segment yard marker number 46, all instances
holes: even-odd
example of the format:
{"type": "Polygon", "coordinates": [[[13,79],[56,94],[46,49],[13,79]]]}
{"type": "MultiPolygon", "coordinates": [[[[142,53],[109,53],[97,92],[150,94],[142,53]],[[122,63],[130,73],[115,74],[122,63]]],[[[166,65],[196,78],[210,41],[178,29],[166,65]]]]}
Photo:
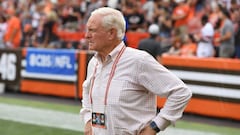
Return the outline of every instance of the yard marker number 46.
{"type": "Polygon", "coordinates": [[[0,71],[1,79],[3,80],[12,81],[16,79],[16,66],[17,58],[16,54],[12,53],[2,53],[0,56],[0,71]]]}

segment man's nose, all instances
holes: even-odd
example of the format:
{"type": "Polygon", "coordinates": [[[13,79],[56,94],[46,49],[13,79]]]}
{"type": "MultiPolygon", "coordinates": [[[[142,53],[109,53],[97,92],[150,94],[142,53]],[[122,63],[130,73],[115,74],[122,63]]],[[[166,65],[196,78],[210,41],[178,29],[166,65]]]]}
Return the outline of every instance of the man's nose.
{"type": "Polygon", "coordinates": [[[88,34],[89,36],[88,32],[85,32],[84,37],[87,38],[89,37],[88,34]]]}
{"type": "Polygon", "coordinates": [[[86,31],[85,36],[86,40],[87,39],[91,37],[91,33],[88,31],[86,31]]]}

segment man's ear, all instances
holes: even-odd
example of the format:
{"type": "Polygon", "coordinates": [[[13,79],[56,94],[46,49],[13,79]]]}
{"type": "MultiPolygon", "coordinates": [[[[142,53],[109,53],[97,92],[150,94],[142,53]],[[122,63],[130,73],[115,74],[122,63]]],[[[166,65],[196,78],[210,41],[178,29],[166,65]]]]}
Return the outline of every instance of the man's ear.
{"type": "Polygon", "coordinates": [[[111,28],[108,33],[108,39],[111,40],[115,39],[117,36],[117,30],[113,28],[111,28]]]}

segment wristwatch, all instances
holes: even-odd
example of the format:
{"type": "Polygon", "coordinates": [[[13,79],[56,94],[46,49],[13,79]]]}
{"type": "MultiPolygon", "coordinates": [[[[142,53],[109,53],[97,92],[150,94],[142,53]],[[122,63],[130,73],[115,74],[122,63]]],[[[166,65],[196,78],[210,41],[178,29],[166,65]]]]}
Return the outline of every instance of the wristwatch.
{"type": "Polygon", "coordinates": [[[150,127],[155,131],[156,131],[156,133],[160,132],[161,131],[158,127],[156,123],[153,121],[150,123],[150,127]]]}

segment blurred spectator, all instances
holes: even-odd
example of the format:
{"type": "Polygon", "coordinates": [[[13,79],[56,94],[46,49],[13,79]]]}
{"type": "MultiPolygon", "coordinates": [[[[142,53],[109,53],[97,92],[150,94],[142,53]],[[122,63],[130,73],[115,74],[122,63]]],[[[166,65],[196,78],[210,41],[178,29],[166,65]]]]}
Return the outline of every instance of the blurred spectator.
{"type": "Polygon", "coordinates": [[[217,23],[219,19],[219,14],[220,10],[217,2],[213,0],[214,1],[212,1],[208,4],[205,5],[209,8],[210,8],[211,12],[210,10],[209,20],[212,25],[213,23],[213,26],[215,29],[219,27],[218,25],[217,27],[217,23]]]}
{"type": "Polygon", "coordinates": [[[26,40],[28,40],[29,36],[32,36],[28,34],[33,32],[29,32],[32,31],[32,26],[31,22],[32,24],[32,19],[30,13],[26,8],[22,13],[20,17],[21,21],[22,36],[21,39],[21,45],[20,45],[21,47],[24,46],[26,40]]]}
{"type": "Polygon", "coordinates": [[[231,1],[233,0],[219,0],[219,5],[220,3],[223,7],[224,8],[228,10],[231,8],[231,1]]]}
{"type": "Polygon", "coordinates": [[[181,56],[189,57],[194,56],[196,56],[197,46],[197,45],[192,35],[190,35],[190,34],[186,36],[185,42],[181,47],[178,55],[181,56]]]}
{"type": "Polygon", "coordinates": [[[213,25],[207,20],[209,20],[207,15],[204,15],[201,20],[202,24],[201,34],[200,37],[197,49],[197,57],[203,58],[204,57],[213,57],[214,55],[214,48],[212,43],[213,43],[214,30],[213,25]]]}
{"type": "Polygon", "coordinates": [[[163,15],[166,14],[161,11],[164,11],[169,14],[171,15],[171,14],[173,10],[174,6],[173,2],[170,1],[172,0],[154,0],[154,21],[158,21],[159,17],[165,16],[163,15]]]}
{"type": "Polygon", "coordinates": [[[196,56],[197,45],[192,35],[188,34],[190,35],[188,35],[184,38],[187,38],[183,40],[186,42],[183,43],[179,41],[175,41],[175,42],[171,48],[170,48],[168,52],[164,53],[164,55],[173,55],[180,56],[189,57],[196,56]]]}
{"type": "Polygon", "coordinates": [[[57,5],[56,0],[44,0],[39,3],[44,4],[44,8],[43,11],[46,15],[47,14],[51,12],[55,9],[56,9],[56,3],[57,5]]]}
{"type": "Polygon", "coordinates": [[[239,28],[240,16],[240,10],[239,9],[231,8],[233,9],[229,10],[231,18],[229,19],[231,19],[233,23],[234,30],[235,34],[237,32],[239,28]]]}
{"type": "MultiPolygon", "coordinates": [[[[203,37],[199,39],[197,56],[205,56],[206,50],[209,50],[209,56],[212,49],[200,49],[204,44],[209,43],[204,40],[204,31],[208,31],[210,25],[202,26],[201,23],[201,19],[203,15],[207,15],[209,18],[209,23],[213,24],[214,30],[213,43],[215,50],[215,57],[239,57],[239,44],[240,6],[240,0],[169,0],[88,0],[7,0],[1,0],[0,5],[0,12],[4,14],[7,18],[7,22],[9,23],[12,17],[13,11],[18,13],[16,17],[19,22],[7,28],[5,35],[4,34],[5,23],[0,23],[1,30],[0,35],[0,39],[2,33],[4,40],[8,39],[7,45],[17,47],[22,46],[47,47],[58,48],[67,47],[66,45],[62,46],[61,43],[67,41],[62,41],[58,36],[58,32],[62,36],[62,31],[79,32],[85,32],[85,24],[84,20],[87,20],[91,12],[97,8],[104,6],[109,6],[121,10],[125,17],[128,24],[127,31],[140,32],[146,32],[149,25],[152,24],[158,24],[160,31],[158,36],[162,52],[167,52],[171,46],[170,52],[180,53],[181,48],[187,43],[184,40],[189,38],[187,34],[196,35],[201,34],[203,37]],[[230,13],[230,17],[228,19],[224,19],[222,11],[222,7],[230,13]],[[11,28],[17,28],[20,21],[22,27],[19,28],[15,34],[11,28]],[[22,40],[21,44],[17,43],[12,44],[13,36],[15,41],[22,40]],[[221,8],[219,8],[218,4],[222,4],[221,8]],[[204,52],[200,53],[199,49],[204,52]]],[[[81,45],[80,41],[72,41],[77,44],[73,44],[73,48],[88,48],[81,45]]]]}
{"type": "Polygon", "coordinates": [[[30,24],[26,24],[28,25],[25,25],[23,32],[24,38],[22,40],[21,46],[24,47],[38,47],[38,45],[36,41],[36,35],[34,30],[30,24]]]}
{"type": "Polygon", "coordinates": [[[189,18],[195,17],[194,16],[199,13],[203,13],[204,7],[205,9],[206,4],[208,4],[206,0],[188,0],[187,2],[189,5],[191,13],[190,11],[189,15],[190,13],[189,18]]]}
{"type": "Polygon", "coordinates": [[[43,6],[37,3],[33,3],[35,4],[32,4],[31,17],[32,21],[31,24],[32,22],[32,27],[34,31],[35,32],[39,26],[39,24],[42,12],[41,12],[43,8],[43,6]]]}
{"type": "MultiPolygon", "coordinates": [[[[238,28],[238,30],[235,35],[235,47],[236,51],[235,52],[236,58],[240,58],[240,28],[238,28]]],[[[240,26],[240,23],[239,24],[240,26]]]]}
{"type": "Polygon", "coordinates": [[[182,42],[181,42],[178,40],[174,40],[173,44],[172,45],[168,51],[163,53],[163,55],[179,55],[180,53],[180,49],[182,46],[182,42]]]}
{"type": "Polygon", "coordinates": [[[60,42],[59,38],[56,33],[57,29],[58,21],[57,23],[58,17],[55,11],[54,12],[53,10],[48,12],[45,19],[44,20],[43,24],[41,37],[42,41],[42,47],[56,48],[60,48],[60,42]]]}
{"type": "Polygon", "coordinates": [[[154,21],[154,11],[155,9],[154,4],[154,0],[147,0],[147,1],[143,6],[142,8],[144,13],[144,18],[147,20],[144,20],[148,23],[153,23],[154,21]]]}
{"type": "Polygon", "coordinates": [[[233,21],[235,37],[235,44],[234,42],[235,46],[235,53],[234,57],[239,58],[240,58],[240,5],[239,7],[240,2],[240,0],[238,5],[237,1],[238,2],[237,0],[232,0],[231,3],[232,4],[231,7],[230,11],[231,15],[231,20],[233,21]]]}
{"type": "Polygon", "coordinates": [[[101,7],[108,7],[108,0],[101,0],[101,7]]]}
{"type": "Polygon", "coordinates": [[[4,41],[4,36],[6,32],[7,28],[7,24],[5,16],[2,14],[0,14],[0,48],[6,48],[4,41]]]}
{"type": "Polygon", "coordinates": [[[183,39],[187,39],[185,37],[188,32],[187,24],[188,22],[188,16],[190,11],[190,7],[189,6],[185,1],[186,0],[176,0],[174,1],[178,4],[177,5],[174,9],[172,14],[172,18],[174,22],[174,34],[176,38],[179,38],[177,39],[181,41],[179,42],[184,42],[183,39]]]}
{"type": "Polygon", "coordinates": [[[66,47],[64,48],[69,49],[75,49],[73,45],[73,42],[70,41],[66,43],[66,47]]]}
{"type": "Polygon", "coordinates": [[[238,10],[240,7],[240,0],[231,0],[231,5],[230,10],[238,10]]]}
{"type": "Polygon", "coordinates": [[[101,7],[101,2],[98,0],[91,0],[89,5],[88,6],[88,7],[86,11],[84,19],[84,22],[85,24],[90,16],[91,12],[100,7],[101,7]]]}
{"type": "Polygon", "coordinates": [[[112,8],[119,9],[120,7],[119,6],[119,2],[121,1],[117,0],[108,0],[107,5],[112,8]]]}
{"type": "Polygon", "coordinates": [[[205,5],[204,0],[188,0],[189,8],[190,6],[190,11],[188,15],[188,24],[187,22],[188,32],[190,34],[194,34],[199,33],[202,25],[201,24],[201,18],[203,15],[203,14],[207,12],[208,14],[208,10],[206,10],[206,6],[205,5]]]}
{"type": "Polygon", "coordinates": [[[221,34],[220,29],[221,21],[219,17],[220,9],[216,0],[212,0],[210,4],[206,4],[206,6],[211,6],[209,7],[211,12],[210,13],[209,18],[209,22],[213,25],[214,29],[213,43],[215,52],[215,55],[213,56],[218,57],[219,55],[219,50],[220,42],[217,40],[215,39],[218,39],[220,36],[220,32],[221,34]]]}
{"type": "Polygon", "coordinates": [[[82,15],[80,11],[80,7],[77,2],[78,1],[70,1],[70,2],[66,4],[63,8],[61,15],[61,20],[62,20],[61,24],[64,28],[64,29],[72,31],[78,31],[79,29],[79,23],[81,19],[82,21],[82,15]]]}
{"type": "Polygon", "coordinates": [[[160,42],[159,42],[157,38],[158,38],[159,32],[159,26],[157,24],[154,24],[150,25],[148,29],[148,33],[150,34],[150,37],[145,39],[142,39],[139,44],[138,47],[138,49],[143,50],[147,52],[153,56],[154,58],[160,62],[161,52],[162,54],[161,47],[160,42]]]}
{"type": "Polygon", "coordinates": [[[79,19],[79,28],[80,32],[85,32],[85,20],[84,19],[86,14],[87,8],[87,1],[85,0],[78,0],[80,9],[81,19],[80,21],[79,19]]]}
{"type": "Polygon", "coordinates": [[[234,53],[234,30],[232,21],[230,19],[230,15],[227,9],[219,5],[220,9],[219,17],[222,23],[220,30],[220,37],[216,39],[219,43],[220,41],[219,52],[219,57],[224,57],[229,58],[233,57],[234,53]]]}
{"type": "Polygon", "coordinates": [[[18,14],[15,10],[15,7],[13,6],[14,7],[9,7],[9,9],[7,11],[7,29],[4,37],[4,41],[7,47],[10,48],[18,48],[20,45],[22,33],[21,32],[21,21],[19,17],[19,12],[18,14]]]}
{"type": "Polygon", "coordinates": [[[128,0],[130,1],[125,1],[125,3],[123,3],[122,12],[123,10],[124,16],[126,19],[126,21],[128,25],[128,31],[136,31],[134,32],[138,31],[143,32],[145,31],[145,19],[143,14],[139,7],[140,7],[140,3],[139,3],[134,0],[128,0]]]}
{"type": "Polygon", "coordinates": [[[168,0],[164,0],[162,3],[162,8],[158,10],[159,12],[159,17],[157,19],[159,20],[157,20],[160,27],[160,31],[159,36],[160,34],[160,40],[163,51],[168,50],[172,43],[171,38],[172,34],[171,36],[173,24],[171,18],[171,12],[168,11],[171,9],[166,8],[170,5],[170,1],[168,0]]]}
{"type": "Polygon", "coordinates": [[[82,17],[84,17],[87,10],[87,1],[85,0],[78,0],[79,3],[78,4],[80,9],[79,9],[82,17]]]}
{"type": "Polygon", "coordinates": [[[84,50],[88,50],[88,43],[86,39],[84,38],[80,40],[78,44],[77,49],[84,50]]]}

